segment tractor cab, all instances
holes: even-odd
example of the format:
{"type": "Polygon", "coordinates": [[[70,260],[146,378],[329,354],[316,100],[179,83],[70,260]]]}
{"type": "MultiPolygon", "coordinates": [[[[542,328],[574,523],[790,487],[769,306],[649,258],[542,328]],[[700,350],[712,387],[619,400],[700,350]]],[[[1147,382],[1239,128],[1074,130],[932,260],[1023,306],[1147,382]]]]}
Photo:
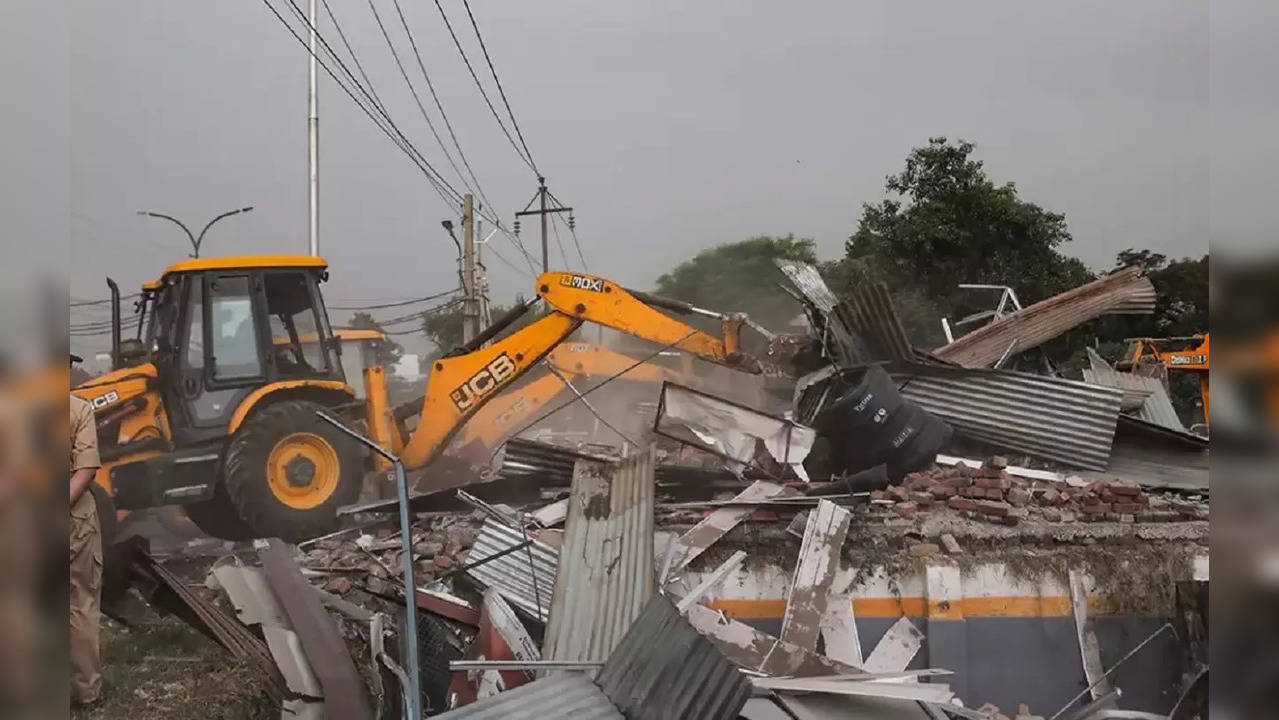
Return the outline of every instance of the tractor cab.
{"type": "Polygon", "coordinates": [[[318,380],[345,382],[338,345],[330,328],[318,284],[327,277],[323,259],[306,256],[251,256],[189,260],[170,266],[149,293],[152,309],[143,341],[155,363],[176,443],[181,446],[224,437],[233,415],[248,396],[264,386],[280,382],[318,380]]]}

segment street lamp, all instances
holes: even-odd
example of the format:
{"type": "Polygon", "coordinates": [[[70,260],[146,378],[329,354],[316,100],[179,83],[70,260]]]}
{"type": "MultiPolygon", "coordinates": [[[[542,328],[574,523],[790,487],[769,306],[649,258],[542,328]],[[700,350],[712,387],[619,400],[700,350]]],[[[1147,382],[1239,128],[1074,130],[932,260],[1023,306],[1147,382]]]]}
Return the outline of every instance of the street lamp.
{"type": "Polygon", "coordinates": [[[218,215],[208,222],[197,236],[193,235],[187,226],[179,220],[169,215],[150,211],[137,211],[139,215],[148,216],[167,220],[176,224],[186,233],[193,247],[192,257],[198,258],[201,244],[206,233],[212,225],[224,218],[253,210],[253,205],[242,208],[231,210],[218,215]]]}

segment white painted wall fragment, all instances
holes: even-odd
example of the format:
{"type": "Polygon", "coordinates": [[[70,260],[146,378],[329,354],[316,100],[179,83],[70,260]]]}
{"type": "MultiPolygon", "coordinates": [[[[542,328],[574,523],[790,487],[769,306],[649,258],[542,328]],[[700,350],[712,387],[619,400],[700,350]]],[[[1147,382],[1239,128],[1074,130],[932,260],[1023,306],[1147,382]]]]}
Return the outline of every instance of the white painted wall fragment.
{"type": "Polygon", "coordinates": [[[852,516],[846,509],[823,499],[814,510],[810,512],[793,579],[780,634],[782,640],[809,650],[815,650],[832,585],[841,562],[841,552],[852,516]]]}
{"type": "Polygon", "coordinates": [[[1109,694],[1111,690],[1109,680],[1103,679],[1104,669],[1100,656],[1099,646],[1092,621],[1088,616],[1087,602],[1088,594],[1088,583],[1083,574],[1075,570],[1070,570],[1069,575],[1070,594],[1083,667],[1086,680],[1092,688],[1090,694],[1094,700],[1109,694]]]}
{"type": "Polygon", "coordinates": [[[889,628],[862,665],[865,672],[880,673],[903,671],[922,646],[924,636],[907,617],[902,617],[889,628]]]}

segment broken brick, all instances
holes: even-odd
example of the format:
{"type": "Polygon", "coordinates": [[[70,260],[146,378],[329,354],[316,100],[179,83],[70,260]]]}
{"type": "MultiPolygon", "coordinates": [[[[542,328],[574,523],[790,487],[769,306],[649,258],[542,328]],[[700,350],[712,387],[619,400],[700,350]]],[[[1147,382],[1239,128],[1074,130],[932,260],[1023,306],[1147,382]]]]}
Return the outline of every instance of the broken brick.
{"type": "Polygon", "coordinates": [[[1056,523],[1061,521],[1061,511],[1051,508],[1043,509],[1043,516],[1046,521],[1056,523]]]}
{"type": "Polygon", "coordinates": [[[1098,501],[1093,501],[1084,503],[1082,510],[1084,514],[1093,516],[1104,515],[1110,511],[1111,507],[1109,504],[1098,501]]]}
{"type": "Polygon", "coordinates": [[[1010,479],[1003,477],[983,477],[976,478],[974,484],[978,487],[989,489],[1008,489],[1011,485],[1010,479]]]}
{"type": "Polygon", "coordinates": [[[942,534],[939,539],[947,554],[954,555],[963,554],[963,549],[953,535],[949,534],[942,534]]]}
{"type": "Polygon", "coordinates": [[[1046,504],[1057,504],[1062,497],[1062,493],[1054,488],[1049,488],[1043,492],[1040,499],[1046,504]]]}
{"type": "Polygon", "coordinates": [[[894,510],[900,517],[907,518],[913,517],[917,512],[919,507],[916,503],[910,502],[897,503],[893,508],[894,510]]]}
{"type": "Polygon", "coordinates": [[[1127,503],[1122,502],[1112,504],[1112,510],[1117,513],[1132,515],[1139,512],[1143,509],[1141,505],[1136,503],[1127,503]]]}
{"type": "Polygon", "coordinates": [[[902,486],[889,486],[886,491],[888,497],[898,502],[906,502],[908,498],[908,490],[902,486]]]}
{"type": "Polygon", "coordinates": [[[351,590],[351,583],[349,579],[345,577],[335,577],[326,584],[325,589],[330,592],[339,595],[344,595],[351,590]]]}
{"type": "Polygon", "coordinates": [[[947,504],[950,508],[963,511],[975,511],[977,508],[976,503],[972,500],[968,498],[955,496],[948,499],[947,504]]]}
{"type": "Polygon", "coordinates": [[[912,492],[909,496],[909,500],[924,508],[931,506],[934,497],[930,494],[925,492],[912,492]]]}
{"type": "Polygon", "coordinates": [[[886,499],[884,490],[873,490],[870,494],[870,498],[871,502],[886,499]]]}
{"type": "Polygon", "coordinates": [[[1009,503],[1016,507],[1022,507],[1029,503],[1030,499],[1030,493],[1020,488],[1013,488],[1007,491],[1007,499],[1009,503]]]}
{"type": "Polygon", "coordinates": [[[1141,494],[1141,489],[1139,485],[1133,483],[1121,482],[1112,482],[1107,487],[1110,492],[1116,495],[1129,496],[1135,496],[1141,494]]]}
{"type": "Polygon", "coordinates": [[[951,486],[943,484],[935,484],[929,488],[929,492],[934,499],[943,500],[953,497],[956,493],[956,489],[951,486]]]}
{"type": "Polygon", "coordinates": [[[1012,508],[1008,503],[997,501],[985,500],[976,502],[977,510],[986,515],[1001,517],[1007,516],[1012,508]]]}
{"type": "Polygon", "coordinates": [[[991,488],[986,490],[985,491],[985,498],[993,500],[1001,500],[1004,498],[1004,494],[1002,490],[995,488],[991,488]]]}
{"type": "Polygon", "coordinates": [[[434,558],[434,565],[440,569],[447,569],[453,565],[453,559],[446,555],[439,555],[434,558]]]}
{"type": "Polygon", "coordinates": [[[911,557],[926,557],[935,555],[939,553],[941,549],[938,545],[931,543],[919,543],[911,546],[908,551],[911,557]]]}

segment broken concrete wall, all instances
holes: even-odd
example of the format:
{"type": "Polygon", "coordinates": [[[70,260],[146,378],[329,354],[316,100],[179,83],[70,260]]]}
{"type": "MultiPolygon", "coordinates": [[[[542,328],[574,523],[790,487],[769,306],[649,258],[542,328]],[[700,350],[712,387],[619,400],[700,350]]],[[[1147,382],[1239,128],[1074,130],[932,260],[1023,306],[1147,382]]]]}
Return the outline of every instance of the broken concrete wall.
{"type": "MultiPolygon", "coordinates": [[[[1035,708],[1059,708],[1086,685],[1069,584],[1056,563],[1029,553],[1006,561],[962,563],[951,558],[934,557],[891,569],[858,573],[845,563],[837,577],[828,604],[849,604],[868,665],[885,634],[905,617],[922,637],[918,651],[908,657],[905,669],[943,667],[955,673],[943,679],[965,703],[991,703],[1010,709],[1024,702],[1035,708]]],[[[1089,614],[1099,645],[1102,664],[1107,669],[1173,617],[1173,608],[1154,601],[1133,603],[1137,594],[1160,596],[1163,589],[1152,584],[1153,575],[1132,576],[1133,581],[1149,585],[1133,589],[1133,596],[1117,598],[1115,576],[1101,580],[1084,571],[1089,614]]],[[[789,559],[761,559],[757,556],[724,579],[702,601],[712,608],[773,636],[781,635],[793,568],[789,559]]],[[[1180,686],[1185,651],[1171,634],[1164,632],[1110,676],[1125,694],[1123,706],[1167,712],[1175,701],[1175,688],[1180,686]]],[[[1191,562],[1176,569],[1184,580],[1207,580],[1207,548],[1191,562]]],[[[684,581],[698,585],[715,565],[695,562],[684,581]]]]}

